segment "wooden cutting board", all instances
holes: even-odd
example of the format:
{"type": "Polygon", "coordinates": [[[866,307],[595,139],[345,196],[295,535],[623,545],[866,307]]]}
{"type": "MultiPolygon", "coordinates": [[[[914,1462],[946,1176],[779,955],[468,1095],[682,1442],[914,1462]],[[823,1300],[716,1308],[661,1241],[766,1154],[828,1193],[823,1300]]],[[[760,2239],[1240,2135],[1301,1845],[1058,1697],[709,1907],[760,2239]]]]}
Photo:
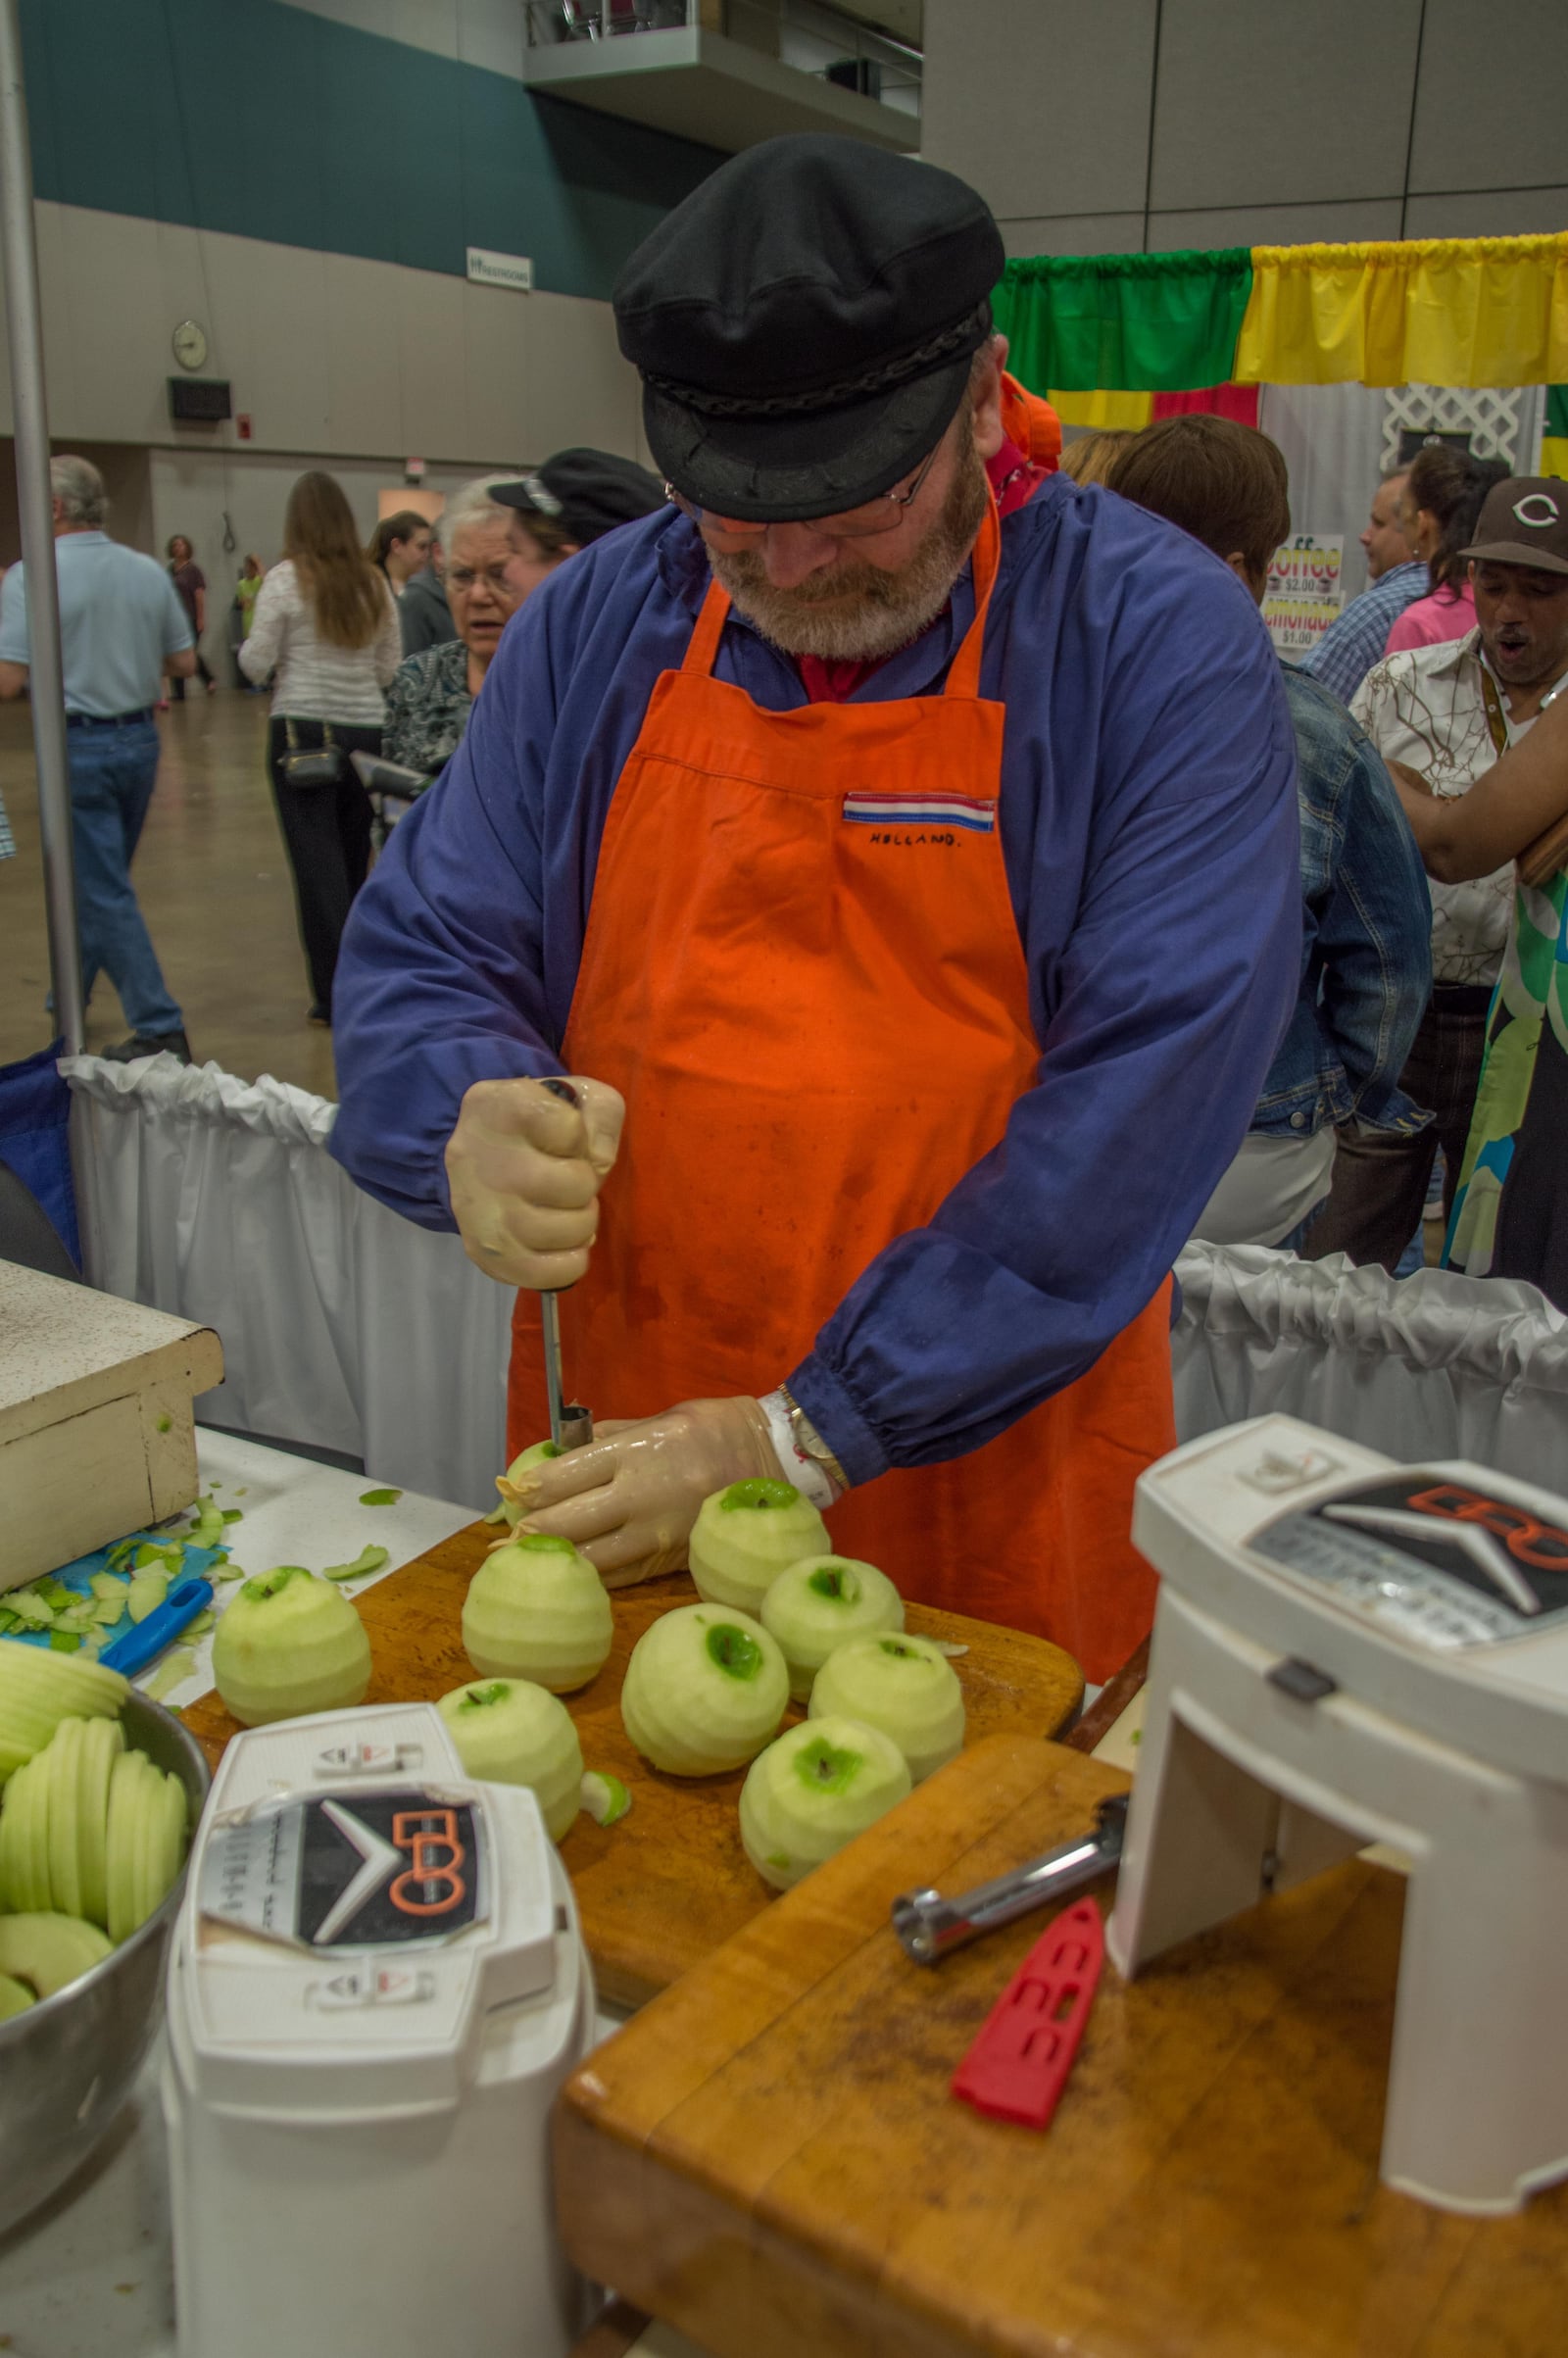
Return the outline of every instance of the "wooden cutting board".
{"type": "MultiPolygon", "coordinates": [[[[614,1595],[615,1638],[610,1660],[591,1686],[564,1700],[578,1726],[586,1766],[619,1776],[632,1794],[632,1811],[616,1826],[602,1830],[582,1813],[560,1845],[575,1891],[601,1995],[617,2006],[636,2007],[665,1988],[768,1906],[770,1893],[743,1854],[736,1811],[744,1772],[695,1781],[663,1776],[639,1759],[620,1726],[619,1694],[627,1658],[637,1638],[664,1609],[696,1598],[688,1575],[676,1574],[614,1595]]],[[[497,1535],[477,1522],[364,1593],[357,1602],[371,1641],[373,1671],[368,1703],[434,1698],[474,1675],[461,1646],[461,1610],[468,1580],[497,1535]]],[[[1082,1697],[1082,1675],[1067,1653],[1038,1638],[912,1604],[906,1609],[909,1629],[970,1648],[954,1663],[965,1691],[970,1741],[1005,1730],[1035,1736],[1054,1734],[1070,1720],[1082,1697]]],[[[215,1764],[237,1726],[214,1691],[181,1713],[215,1764]]]]}
{"type": "Polygon", "coordinates": [[[969,1750],[598,2048],[567,2088],[556,2118],[556,2205],[566,2249],[588,2273],[722,2358],[1542,2358],[1568,2349],[1568,2187],[1539,2196],[1516,2219],[1466,2221],[1380,2186],[1377,2164],[1402,1902],[1398,1878],[1359,1861],[1339,1869],[1174,1952],[1128,1987],[1107,1963],[1074,2074],[1046,2135],[986,2120],[948,2096],[948,2080],[1045,1921],[1030,1918],[926,1970],[905,1960],[888,1922],[892,1896],[923,1882],[957,1891],[1089,1827],[1097,1799],[1127,1785],[1123,1774],[1059,1745],[1002,1736],[969,1750]]]}

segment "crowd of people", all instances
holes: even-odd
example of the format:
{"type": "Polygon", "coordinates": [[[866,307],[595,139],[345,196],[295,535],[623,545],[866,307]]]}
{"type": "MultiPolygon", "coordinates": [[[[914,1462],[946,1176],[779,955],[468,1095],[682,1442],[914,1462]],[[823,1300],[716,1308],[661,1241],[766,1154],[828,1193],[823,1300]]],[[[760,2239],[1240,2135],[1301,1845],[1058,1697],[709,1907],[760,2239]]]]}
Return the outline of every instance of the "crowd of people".
{"type": "MultiPolygon", "coordinates": [[[[1430,1192],[1440,1185],[1452,1265],[1531,1278],[1568,1308],[1568,1181],[1559,1176],[1568,1121],[1568,1025],[1561,999],[1564,865],[1514,865],[1568,811],[1563,721],[1531,734],[1568,677],[1568,488],[1436,442],[1375,486],[1363,533],[1368,580],[1302,663],[1278,663],[1299,844],[1299,967],[1245,1134],[1194,1217],[1194,1235],[1406,1269],[1418,1263],[1430,1192]]],[[[409,508],[382,518],[367,548],[339,483],[313,469],[292,488],[277,564],[246,556],[233,594],[237,663],[247,683],[270,697],[267,771],[295,889],[314,1022],[330,1026],[343,934],[373,860],[376,811],[356,755],[399,765],[407,808],[454,763],[512,619],[535,591],[607,533],[671,508],[694,528],[689,559],[655,535],[664,565],[704,559],[762,642],[785,647],[807,700],[853,711],[858,688],[929,630],[895,569],[858,556],[856,579],[883,618],[875,646],[835,640],[824,602],[798,645],[779,630],[813,609],[810,575],[781,585],[767,573],[768,537],[804,527],[714,513],[625,459],[578,448],[525,473],[482,476],[449,498],[437,522],[409,508]]],[[[132,1030],[112,1055],[189,1054],[182,1011],[169,995],[129,877],[156,772],[156,710],[193,675],[216,690],[201,651],[209,587],[186,535],[171,537],[164,568],[108,540],[102,481],[83,459],[52,464],[85,981],[107,971],[132,1030]]],[[[1274,552],[1291,534],[1289,480],[1279,449],[1259,430],[1202,413],[1077,438],[1062,452],[1057,486],[1026,396],[998,363],[1003,447],[1017,467],[985,474],[1000,517],[1050,498],[1063,531],[1093,535],[1119,505],[1179,527],[1262,602],[1274,552]]],[[[18,694],[27,681],[25,583],[16,566],[0,603],[0,693],[18,694]]],[[[1124,684],[1100,664],[1077,691],[1113,707],[1124,684]]],[[[1127,596],[1165,552],[1140,542],[1127,596]]],[[[1260,706],[1248,724],[1264,735],[1277,724],[1260,706]]],[[[471,793],[472,762],[449,801],[471,793]]]]}

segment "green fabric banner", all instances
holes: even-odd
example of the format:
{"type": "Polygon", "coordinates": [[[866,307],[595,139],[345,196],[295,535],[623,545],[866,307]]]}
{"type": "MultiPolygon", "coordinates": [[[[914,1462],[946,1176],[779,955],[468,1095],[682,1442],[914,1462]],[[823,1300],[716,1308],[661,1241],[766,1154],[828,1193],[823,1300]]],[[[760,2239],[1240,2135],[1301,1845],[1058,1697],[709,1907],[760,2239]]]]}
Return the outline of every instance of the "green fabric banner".
{"type": "Polygon", "coordinates": [[[1079,258],[1043,257],[1010,261],[994,298],[996,324],[1010,340],[1009,367],[1029,389],[1191,391],[1225,383],[1231,378],[1237,340],[1252,285],[1250,248],[1079,258]]]}
{"type": "Polygon", "coordinates": [[[1568,439],[1568,385],[1551,385],[1546,388],[1546,418],[1544,431],[1547,438],[1568,439]]]}

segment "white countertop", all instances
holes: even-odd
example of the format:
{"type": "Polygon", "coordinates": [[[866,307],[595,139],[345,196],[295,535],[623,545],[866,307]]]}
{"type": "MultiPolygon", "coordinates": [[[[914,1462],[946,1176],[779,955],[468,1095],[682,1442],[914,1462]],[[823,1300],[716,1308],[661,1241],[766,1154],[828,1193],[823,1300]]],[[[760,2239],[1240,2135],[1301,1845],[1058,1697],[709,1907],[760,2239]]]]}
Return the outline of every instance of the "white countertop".
{"type": "MultiPolygon", "coordinates": [[[[0,2349],[20,2358],[170,2358],[175,2347],[166,2149],[158,2093],[156,2046],[133,2098],[95,2156],[59,2195],[0,2241],[0,2349]]],[[[221,1507],[238,1507],[243,1519],[226,1530],[232,1559],[254,1573],[281,1562],[303,1562],[314,1568],[354,1559],[368,1541],[390,1550],[383,1577],[472,1520],[472,1509],[406,1492],[392,1506],[368,1508],[359,1499],[376,1481],[198,1428],[201,1480],[221,1507]]],[[[176,1708],[211,1688],[211,1634],[197,1644],[196,1667],[165,1700],[176,1708]]],[[[220,1611],[232,1585],[215,1591],[220,1611]]]]}

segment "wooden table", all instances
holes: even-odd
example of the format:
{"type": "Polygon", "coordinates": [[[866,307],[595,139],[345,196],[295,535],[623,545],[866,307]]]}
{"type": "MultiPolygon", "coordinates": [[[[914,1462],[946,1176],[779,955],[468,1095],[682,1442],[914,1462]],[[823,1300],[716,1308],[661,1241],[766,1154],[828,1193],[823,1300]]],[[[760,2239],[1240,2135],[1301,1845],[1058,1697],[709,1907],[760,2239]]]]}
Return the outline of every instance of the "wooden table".
{"type": "Polygon", "coordinates": [[[1398,1878],[1361,1861],[1342,1867],[1176,1951],[1129,1987],[1107,1966],[1073,2078],[1046,2136],[983,2119],[947,2095],[949,2078],[1042,1924],[1029,1919],[926,1970],[906,1961],[888,1923],[892,1896],[927,1881],[956,1891],[1088,1827],[1097,1798],[1126,1786],[1123,1774],[1059,1745],[1002,1736],[975,1746],[656,2001],[579,2071],[557,2113],[557,2198],[563,2235],[577,2264],[721,2358],[1547,2358],[1568,2349],[1568,2188],[1538,2196],[1518,2218],[1479,2222],[1446,2215],[1379,2186],[1377,2160],[1402,1899],[1398,1878]]]}
{"type": "MultiPolygon", "coordinates": [[[[627,1658],[637,1638],[662,1611],[696,1597],[688,1577],[680,1573],[615,1594],[615,1639],[610,1660],[591,1686],[564,1699],[578,1726],[586,1766],[618,1775],[633,1795],[629,1816],[606,1830],[582,1813],[562,1842],[602,1997],[634,2008],[664,1989],[769,1906],[771,1895],[745,1856],[738,1835],[737,1802],[745,1772],[699,1780],[672,1778],[652,1770],[631,1747],[620,1722],[619,1694],[627,1658]]],[[[460,1616],[468,1580],[497,1534],[476,1522],[365,1593],[357,1601],[373,1647],[370,1704],[438,1696],[474,1675],[461,1647],[460,1616]]],[[[1082,1697],[1082,1677],[1070,1656],[1040,1639],[910,1604],[909,1629],[969,1647],[954,1664],[965,1691],[970,1741],[1003,1732],[1053,1735],[1070,1722],[1082,1697]]],[[[214,1692],[187,1707],[181,1715],[215,1762],[238,1727],[214,1692]]]]}

